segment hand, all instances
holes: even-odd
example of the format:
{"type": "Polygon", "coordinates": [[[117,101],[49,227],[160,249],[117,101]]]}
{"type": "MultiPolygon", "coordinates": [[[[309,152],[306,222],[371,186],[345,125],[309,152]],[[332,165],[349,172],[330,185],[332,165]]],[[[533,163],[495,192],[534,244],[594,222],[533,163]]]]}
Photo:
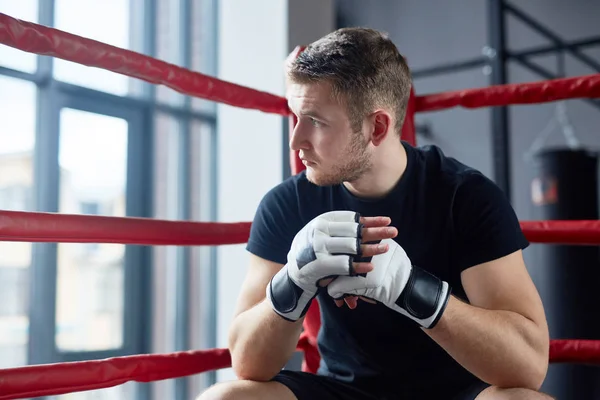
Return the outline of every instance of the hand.
{"type": "Polygon", "coordinates": [[[403,248],[390,238],[381,241],[389,246],[389,250],[382,254],[374,256],[371,261],[374,269],[365,276],[341,276],[328,285],[328,294],[338,301],[349,295],[354,296],[359,296],[379,302],[416,322],[426,328],[433,328],[441,316],[447,304],[451,291],[448,283],[413,265],[403,248]]]}
{"type": "MultiPolygon", "coordinates": [[[[361,219],[358,213],[347,211],[334,211],[320,215],[307,224],[295,237],[288,255],[288,262],[271,280],[266,290],[266,294],[276,312],[284,318],[294,322],[304,316],[311,302],[317,294],[320,286],[324,286],[329,282],[323,282],[324,279],[340,276],[351,276],[372,271],[373,267],[370,263],[354,262],[354,256],[359,254],[369,256],[380,254],[385,251],[385,246],[371,245],[362,245],[363,221],[371,226],[379,224],[389,224],[389,220],[361,219]]],[[[368,232],[368,237],[375,236],[377,232],[368,232]]]]}
{"type": "MultiPolygon", "coordinates": [[[[391,222],[391,218],[379,216],[380,217],[361,217],[360,222],[363,226],[362,233],[362,242],[365,243],[379,242],[385,239],[390,239],[396,237],[398,233],[397,228],[388,226],[391,222]]],[[[371,257],[377,254],[381,254],[387,251],[389,247],[386,243],[380,243],[376,244],[366,244],[361,245],[361,257],[371,257]]],[[[356,308],[358,304],[357,301],[359,298],[364,301],[371,303],[376,303],[375,301],[362,297],[349,295],[340,300],[334,300],[339,307],[345,303],[352,309],[356,308]]],[[[360,262],[362,263],[355,263],[355,265],[365,266],[369,268],[367,272],[373,268],[371,263],[360,262]]],[[[320,286],[326,286],[335,278],[331,278],[321,281],[320,286]]]]}

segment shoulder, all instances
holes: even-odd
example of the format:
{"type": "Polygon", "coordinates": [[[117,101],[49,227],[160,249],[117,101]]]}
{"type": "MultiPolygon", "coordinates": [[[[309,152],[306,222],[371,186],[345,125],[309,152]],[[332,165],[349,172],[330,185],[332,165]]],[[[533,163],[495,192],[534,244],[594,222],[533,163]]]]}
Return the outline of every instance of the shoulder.
{"type": "Polygon", "coordinates": [[[435,145],[428,145],[419,147],[411,147],[410,150],[414,159],[414,163],[417,167],[416,174],[418,178],[417,183],[428,193],[435,199],[447,203],[453,203],[458,192],[467,192],[474,189],[479,186],[485,186],[494,185],[494,183],[485,177],[485,175],[478,170],[444,153],[442,149],[435,145]]]}

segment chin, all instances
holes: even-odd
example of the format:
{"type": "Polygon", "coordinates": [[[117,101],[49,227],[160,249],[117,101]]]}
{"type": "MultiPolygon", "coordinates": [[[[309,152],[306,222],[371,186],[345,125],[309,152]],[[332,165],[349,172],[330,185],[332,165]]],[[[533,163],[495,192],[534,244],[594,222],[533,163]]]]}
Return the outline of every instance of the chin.
{"type": "Polygon", "coordinates": [[[316,171],[310,167],[306,167],[306,176],[309,182],[313,183],[314,185],[321,186],[330,186],[338,184],[342,184],[343,180],[336,176],[332,175],[323,174],[316,171]]]}

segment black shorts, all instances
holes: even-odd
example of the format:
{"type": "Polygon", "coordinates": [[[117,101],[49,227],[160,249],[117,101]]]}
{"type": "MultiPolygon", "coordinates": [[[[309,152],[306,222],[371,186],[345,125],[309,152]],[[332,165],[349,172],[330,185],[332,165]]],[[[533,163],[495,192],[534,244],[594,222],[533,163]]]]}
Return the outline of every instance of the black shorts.
{"type": "Polygon", "coordinates": [[[450,400],[473,400],[489,385],[483,382],[479,381],[466,388],[461,390],[457,393],[451,393],[453,390],[445,390],[437,396],[429,393],[423,397],[423,393],[419,394],[407,395],[407,393],[398,393],[389,387],[385,388],[377,387],[369,385],[357,385],[339,380],[331,377],[296,371],[284,370],[277,375],[272,379],[289,388],[299,400],[311,400],[315,399],[324,400],[342,399],[347,400],[393,400],[422,399],[435,400],[439,399],[450,400]]]}

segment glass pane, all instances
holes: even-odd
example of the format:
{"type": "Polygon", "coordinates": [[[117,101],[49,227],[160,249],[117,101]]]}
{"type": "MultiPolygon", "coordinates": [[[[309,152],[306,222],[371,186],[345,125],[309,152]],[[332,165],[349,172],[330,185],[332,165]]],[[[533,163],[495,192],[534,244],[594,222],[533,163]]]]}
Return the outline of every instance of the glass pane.
{"type": "MultiPolygon", "coordinates": [[[[156,19],[156,43],[157,49],[156,58],[173,64],[179,66],[183,66],[181,48],[188,40],[180,37],[180,32],[181,0],[156,0],[157,12],[156,19]]],[[[158,102],[174,105],[182,105],[185,96],[163,85],[159,85],[156,90],[156,94],[158,102]]]]}
{"type": "Polygon", "coordinates": [[[71,393],[63,395],[50,397],[51,400],[127,400],[131,400],[135,399],[135,387],[136,383],[132,382],[129,382],[124,384],[103,389],[88,391],[71,393]]]}
{"type": "Polygon", "coordinates": [[[211,200],[214,194],[214,190],[213,173],[215,168],[214,164],[216,160],[214,156],[213,145],[213,131],[212,127],[204,122],[193,120],[191,124],[191,152],[190,159],[191,163],[190,167],[191,209],[191,219],[199,221],[208,221],[211,217],[211,200]]]}
{"type": "MultiPolygon", "coordinates": [[[[191,126],[190,186],[191,202],[191,219],[197,221],[211,221],[211,204],[215,190],[213,165],[215,158],[213,148],[213,128],[204,122],[192,121],[191,126]]],[[[213,279],[211,268],[211,246],[193,246],[190,252],[190,339],[192,348],[205,348],[214,347],[211,342],[214,326],[210,318],[210,309],[215,306],[214,299],[207,287],[213,279]]],[[[209,374],[201,374],[190,377],[190,384],[192,393],[201,393],[209,384],[209,374]]]]}
{"type": "MultiPolygon", "coordinates": [[[[160,113],[155,117],[154,168],[154,213],[153,217],[159,219],[177,219],[179,179],[178,154],[180,126],[176,119],[168,115],[160,113]]],[[[153,295],[152,304],[153,314],[152,339],[152,353],[166,353],[175,351],[174,344],[174,304],[175,294],[173,290],[175,279],[174,271],[178,261],[178,253],[176,246],[153,246],[153,295]]],[[[173,398],[174,389],[174,380],[165,380],[151,384],[154,398],[161,399],[173,398]]]]}
{"type": "MultiPolygon", "coordinates": [[[[4,45],[0,45],[0,65],[6,67],[31,73],[35,72],[37,68],[37,57],[35,54],[26,52],[10,47],[4,45]]],[[[38,0],[0,0],[0,12],[21,20],[38,23],[38,0]]]]}
{"type": "MultiPolygon", "coordinates": [[[[124,262],[125,246],[118,244],[100,244],[91,243],[87,244],[58,244],[57,322],[56,342],[59,349],[65,351],[87,351],[119,348],[123,343],[124,281],[124,262]]],[[[125,202],[128,123],[122,119],[70,109],[62,109],[60,116],[60,197],[59,212],[70,214],[87,214],[111,216],[125,216],[125,202]]]]}
{"type": "MultiPolygon", "coordinates": [[[[191,55],[191,69],[195,71],[213,76],[216,75],[216,52],[211,52],[216,45],[215,29],[216,22],[212,15],[205,14],[214,14],[210,6],[215,4],[213,0],[192,0],[191,5],[192,20],[196,22],[191,25],[192,32],[190,53],[191,55]]],[[[191,101],[192,108],[197,111],[203,111],[214,112],[216,109],[216,103],[211,101],[193,97],[191,101]]]]}
{"type": "MultiPolygon", "coordinates": [[[[129,6],[130,2],[125,0],[55,0],[55,28],[71,33],[122,48],[129,49],[130,10],[129,6]]],[[[93,68],[59,59],[54,59],[54,74],[56,79],[66,82],[120,95],[126,95],[129,91],[129,77],[97,68],[93,68]]]]}
{"type": "MultiPolygon", "coordinates": [[[[0,209],[6,210],[25,211],[32,210],[33,161],[35,137],[36,89],[34,85],[28,82],[0,76],[0,110],[2,110],[2,124],[0,124],[0,184],[0,209]]],[[[0,242],[0,368],[19,366],[27,364],[27,352],[29,321],[28,316],[29,300],[29,269],[31,261],[31,244],[24,242],[0,242]]]]}

